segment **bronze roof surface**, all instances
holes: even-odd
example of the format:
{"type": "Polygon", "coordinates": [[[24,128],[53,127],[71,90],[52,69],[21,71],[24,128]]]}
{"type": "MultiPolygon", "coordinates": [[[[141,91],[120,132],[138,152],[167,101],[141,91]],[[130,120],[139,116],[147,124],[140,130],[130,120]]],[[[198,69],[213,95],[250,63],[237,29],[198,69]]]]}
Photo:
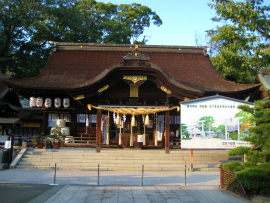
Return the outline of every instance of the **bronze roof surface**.
{"type": "MultiPolygon", "coordinates": [[[[130,53],[134,49],[134,45],[112,45],[82,44],[59,43],[55,44],[55,48],[52,52],[46,65],[42,73],[36,77],[14,80],[10,80],[8,83],[24,87],[28,87],[42,89],[74,89],[93,84],[98,81],[112,70],[122,67],[123,57],[130,53]]],[[[145,56],[150,58],[149,62],[152,64],[149,68],[160,67],[166,73],[183,88],[200,92],[237,92],[255,88],[259,86],[258,84],[237,84],[224,80],[217,72],[214,68],[208,56],[205,55],[205,47],[189,47],[167,46],[142,46],[138,48],[145,56]]]]}

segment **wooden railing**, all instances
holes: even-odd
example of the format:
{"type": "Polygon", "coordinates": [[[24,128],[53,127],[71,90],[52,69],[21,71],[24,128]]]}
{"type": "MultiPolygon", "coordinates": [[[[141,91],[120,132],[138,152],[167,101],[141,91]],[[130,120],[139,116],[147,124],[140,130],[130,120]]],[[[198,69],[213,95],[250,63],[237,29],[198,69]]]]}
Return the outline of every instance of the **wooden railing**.
{"type": "Polygon", "coordinates": [[[240,180],[235,176],[235,172],[226,170],[222,168],[222,165],[220,165],[220,187],[238,194],[248,199],[250,199],[249,198],[243,186],[242,185],[240,180]]]}
{"type": "Polygon", "coordinates": [[[78,137],[74,137],[68,136],[64,138],[63,138],[65,145],[71,146],[74,145],[91,145],[95,146],[96,144],[96,136],[95,134],[85,133],[79,133],[79,136],[78,137]]]}

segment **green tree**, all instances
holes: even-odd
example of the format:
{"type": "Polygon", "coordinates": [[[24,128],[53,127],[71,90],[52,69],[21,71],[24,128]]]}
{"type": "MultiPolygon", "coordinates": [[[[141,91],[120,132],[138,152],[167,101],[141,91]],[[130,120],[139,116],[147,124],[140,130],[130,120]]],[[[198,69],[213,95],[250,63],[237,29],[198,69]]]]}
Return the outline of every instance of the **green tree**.
{"type": "Polygon", "coordinates": [[[182,134],[181,132],[182,136],[184,135],[187,136],[189,135],[188,128],[187,126],[183,125],[182,126],[182,130],[181,128],[182,132],[182,134]]]}
{"type": "Polygon", "coordinates": [[[245,117],[239,121],[243,123],[241,125],[240,123],[240,128],[241,134],[247,129],[248,129],[253,126],[254,126],[255,123],[251,121],[251,119],[253,116],[252,114],[244,111],[241,111],[239,112],[234,116],[235,118],[240,117],[245,117]]]}
{"type": "MultiPolygon", "coordinates": [[[[250,135],[251,136],[245,137],[245,141],[250,141],[251,144],[253,144],[253,148],[257,150],[254,151],[250,150],[245,151],[245,153],[248,153],[248,160],[254,164],[255,165],[258,163],[263,163],[267,161],[269,162],[270,160],[270,106],[270,102],[269,100],[267,101],[256,101],[254,104],[254,108],[251,107],[247,105],[242,105],[238,106],[238,108],[248,113],[254,114],[252,115],[255,116],[250,118],[250,122],[253,122],[257,124],[249,129],[250,135]]],[[[235,154],[235,152],[239,152],[238,151],[237,147],[236,149],[231,151],[231,154],[235,154]]]]}
{"type": "Polygon", "coordinates": [[[137,41],[139,36],[143,35],[144,29],[152,24],[159,26],[163,23],[158,15],[148,7],[137,4],[124,4],[118,5],[110,3],[107,4],[93,0],[41,0],[37,1],[27,0],[0,0],[0,72],[15,73],[16,78],[30,77],[39,74],[46,64],[52,46],[48,41],[67,42],[98,43],[144,43],[147,41],[145,35],[142,41],[137,41]]]}
{"type": "Polygon", "coordinates": [[[217,135],[219,136],[217,137],[222,137],[222,133],[225,137],[225,125],[221,124],[223,125],[219,125],[215,132],[217,132],[218,129],[222,130],[221,131],[221,133],[217,135]]]}
{"type": "MultiPolygon", "coordinates": [[[[212,125],[215,121],[213,117],[211,116],[203,116],[205,117],[201,117],[199,120],[199,121],[203,121],[204,119],[203,125],[204,123],[204,131],[209,131],[209,123],[211,126],[211,131],[213,131],[212,126],[212,125]]],[[[202,130],[202,126],[200,126],[199,129],[202,130]]]]}
{"type": "Polygon", "coordinates": [[[251,123],[255,122],[257,124],[249,129],[250,135],[244,138],[248,141],[254,146],[250,147],[237,147],[229,151],[229,155],[231,156],[247,154],[247,162],[242,163],[238,162],[224,163],[223,168],[236,172],[236,177],[240,179],[243,186],[248,194],[257,194],[268,195],[270,186],[270,175],[269,177],[270,169],[270,105],[270,100],[266,101],[256,101],[253,108],[247,105],[238,106],[238,108],[244,111],[253,115],[255,117],[250,117],[250,121],[251,123]]]}
{"type": "Polygon", "coordinates": [[[263,0],[248,0],[236,2],[232,0],[212,0],[213,3],[209,4],[211,8],[216,10],[217,17],[212,18],[213,21],[226,23],[225,25],[214,30],[209,30],[208,34],[211,38],[211,43],[212,41],[218,54],[211,58],[213,64],[221,76],[227,80],[240,83],[254,83],[257,74],[259,69],[269,67],[270,63],[269,41],[270,37],[270,18],[269,16],[270,6],[263,5],[263,0]]]}

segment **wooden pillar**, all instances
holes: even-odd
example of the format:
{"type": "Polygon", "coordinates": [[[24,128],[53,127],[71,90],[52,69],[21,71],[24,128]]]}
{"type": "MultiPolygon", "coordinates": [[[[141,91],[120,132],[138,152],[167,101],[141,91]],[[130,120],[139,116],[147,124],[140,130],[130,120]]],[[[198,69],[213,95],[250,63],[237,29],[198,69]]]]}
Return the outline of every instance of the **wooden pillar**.
{"type": "Polygon", "coordinates": [[[44,132],[45,134],[49,133],[47,132],[48,120],[48,113],[44,111],[43,110],[43,115],[42,128],[41,132],[44,132]]]}
{"type": "MultiPolygon", "coordinates": [[[[34,136],[37,136],[33,134],[33,128],[31,127],[27,127],[32,129],[32,135],[31,135],[33,140],[33,144],[36,144],[36,137],[34,136]]],[[[28,138],[29,139],[29,136],[27,134],[28,138]]],[[[44,120],[44,119],[43,118],[43,120],[44,120]]],[[[29,141],[30,140],[28,140],[28,141],[29,141]]]]}
{"type": "Polygon", "coordinates": [[[100,146],[101,130],[101,109],[97,109],[96,120],[96,146],[97,144],[96,148],[96,152],[100,152],[100,146]]]}
{"type": "Polygon", "coordinates": [[[71,122],[72,136],[75,137],[77,136],[77,130],[76,126],[77,120],[77,116],[75,110],[72,110],[71,113],[71,122]]]}
{"type": "Polygon", "coordinates": [[[109,131],[110,127],[109,129],[110,123],[109,111],[108,110],[108,114],[107,125],[107,131],[106,135],[107,139],[106,140],[106,145],[109,145],[110,136],[109,135],[109,131]]]}
{"type": "Polygon", "coordinates": [[[170,152],[170,130],[169,115],[169,111],[166,111],[165,114],[165,152],[168,153],[170,152]]]}
{"type": "Polygon", "coordinates": [[[247,162],[247,153],[244,153],[244,162],[247,162]]]}
{"type": "Polygon", "coordinates": [[[193,171],[193,149],[190,149],[190,160],[191,166],[190,170],[193,171]]]}

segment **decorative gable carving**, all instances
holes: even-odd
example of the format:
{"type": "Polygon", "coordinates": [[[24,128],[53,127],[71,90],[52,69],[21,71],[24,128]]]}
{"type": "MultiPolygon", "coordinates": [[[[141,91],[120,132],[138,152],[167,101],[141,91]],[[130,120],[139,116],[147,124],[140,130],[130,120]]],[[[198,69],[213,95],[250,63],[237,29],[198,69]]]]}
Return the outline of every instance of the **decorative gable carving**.
{"type": "Polygon", "coordinates": [[[125,60],[140,60],[149,61],[150,59],[150,57],[148,57],[141,53],[138,49],[138,45],[136,45],[134,51],[133,49],[132,53],[130,53],[122,58],[125,60]]]}

